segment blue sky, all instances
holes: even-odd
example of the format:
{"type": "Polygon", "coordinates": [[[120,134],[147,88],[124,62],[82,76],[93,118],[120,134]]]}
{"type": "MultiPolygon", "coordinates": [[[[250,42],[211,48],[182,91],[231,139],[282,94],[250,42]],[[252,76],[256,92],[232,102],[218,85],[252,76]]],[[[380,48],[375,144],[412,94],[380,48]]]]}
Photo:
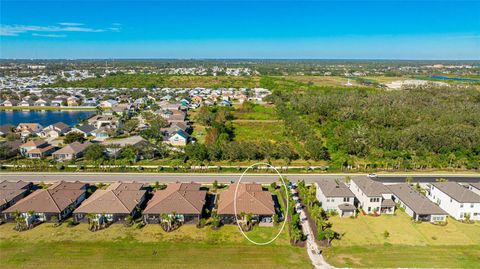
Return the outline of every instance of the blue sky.
{"type": "Polygon", "coordinates": [[[159,0],[139,1],[94,0],[74,1],[28,1],[2,0],[0,23],[0,58],[305,58],[388,59],[480,59],[480,0],[462,1],[437,0],[433,1],[396,0],[356,1],[333,0],[287,1],[218,0],[214,1],[163,1],[159,0]]]}

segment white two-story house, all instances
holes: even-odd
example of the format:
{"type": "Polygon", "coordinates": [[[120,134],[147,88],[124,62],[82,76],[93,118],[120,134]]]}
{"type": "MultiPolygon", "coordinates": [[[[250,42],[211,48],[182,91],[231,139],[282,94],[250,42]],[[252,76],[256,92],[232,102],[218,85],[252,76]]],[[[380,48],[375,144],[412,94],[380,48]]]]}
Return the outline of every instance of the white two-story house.
{"type": "Polygon", "coordinates": [[[480,196],[467,188],[455,182],[438,182],[430,184],[428,191],[427,197],[454,218],[458,220],[462,220],[468,217],[472,220],[480,220],[480,196]]]}
{"type": "Polygon", "coordinates": [[[354,205],[354,201],[355,197],[351,190],[347,187],[344,183],[337,180],[320,180],[315,183],[316,187],[316,198],[320,203],[322,208],[326,211],[336,211],[341,216],[354,216],[356,208],[354,205]]]}
{"type": "Polygon", "coordinates": [[[392,192],[383,184],[379,182],[373,180],[365,176],[366,177],[356,177],[351,180],[350,185],[350,189],[354,194],[356,198],[356,205],[358,208],[362,208],[364,212],[368,214],[372,213],[377,214],[394,214],[395,208],[395,203],[392,199],[392,192]]]}

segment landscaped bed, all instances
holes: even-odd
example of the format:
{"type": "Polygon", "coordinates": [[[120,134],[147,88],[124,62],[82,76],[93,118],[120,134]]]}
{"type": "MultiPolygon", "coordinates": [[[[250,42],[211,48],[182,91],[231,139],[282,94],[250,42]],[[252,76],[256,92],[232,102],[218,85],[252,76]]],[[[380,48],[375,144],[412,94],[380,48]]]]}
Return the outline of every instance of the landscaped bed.
{"type": "Polygon", "coordinates": [[[395,216],[388,216],[384,215],[377,217],[359,215],[357,219],[334,217],[330,218],[334,228],[343,235],[342,240],[333,240],[333,246],[324,250],[325,259],[333,265],[339,267],[438,267],[443,268],[447,267],[460,268],[477,268],[480,263],[480,223],[470,224],[464,224],[449,218],[446,226],[435,225],[428,223],[414,223],[406,213],[398,210],[395,216]]]}
{"type": "MultiPolygon", "coordinates": [[[[264,246],[255,246],[242,237],[237,227],[232,225],[224,226],[215,231],[208,227],[199,229],[192,225],[185,225],[171,233],[164,232],[159,225],[148,225],[141,229],[119,225],[113,225],[103,230],[96,232],[89,232],[86,224],[80,224],[74,227],[69,227],[64,223],[58,228],[49,223],[42,224],[29,231],[17,232],[13,230],[14,224],[9,223],[0,226],[0,259],[4,268],[63,268],[67,262],[70,268],[139,268],[223,268],[228,265],[228,268],[243,268],[251,266],[266,268],[311,268],[310,263],[304,248],[294,247],[289,244],[287,232],[285,230],[272,245],[264,246]]],[[[276,233],[278,228],[256,227],[248,234],[252,239],[260,241],[265,240],[276,233]]]]}

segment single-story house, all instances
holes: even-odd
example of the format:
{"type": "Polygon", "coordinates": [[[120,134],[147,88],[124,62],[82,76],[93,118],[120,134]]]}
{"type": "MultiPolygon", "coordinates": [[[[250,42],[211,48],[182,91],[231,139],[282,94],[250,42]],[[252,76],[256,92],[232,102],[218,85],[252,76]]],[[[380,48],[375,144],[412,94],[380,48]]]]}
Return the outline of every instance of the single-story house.
{"type": "Polygon", "coordinates": [[[331,211],[335,211],[341,216],[355,216],[356,207],[354,205],[355,196],[351,190],[342,182],[338,180],[320,180],[315,183],[317,191],[316,192],[316,198],[320,203],[322,208],[327,212],[331,211]]]}
{"type": "Polygon", "coordinates": [[[143,218],[146,223],[153,223],[157,224],[161,222],[162,214],[171,214],[175,212],[179,220],[183,223],[192,223],[197,224],[200,220],[206,200],[206,196],[207,192],[204,190],[200,190],[201,185],[197,183],[177,183],[168,185],[165,190],[160,190],[155,192],[152,199],[148,203],[143,213],[143,218]]]}
{"type": "Polygon", "coordinates": [[[3,181],[0,184],[0,212],[9,207],[13,205],[28,194],[29,191],[33,184],[30,182],[19,181],[15,182],[3,181]]]}
{"type": "Polygon", "coordinates": [[[393,192],[393,200],[397,203],[399,207],[403,208],[408,215],[412,217],[416,221],[441,222],[446,221],[446,219],[448,214],[422,194],[413,188],[408,184],[395,184],[386,186],[393,192]]]}
{"type": "Polygon", "coordinates": [[[48,101],[41,99],[39,99],[34,102],[34,106],[38,106],[41,107],[46,106],[50,103],[48,101]]]}
{"type": "Polygon", "coordinates": [[[40,189],[27,196],[5,210],[4,213],[9,220],[14,220],[14,212],[19,212],[25,219],[27,225],[33,224],[39,222],[52,221],[52,217],[55,217],[59,221],[63,220],[69,216],[73,208],[77,207],[85,198],[87,184],[76,182],[63,182],[63,181],[55,184],[46,189],[40,189]]]}
{"type": "Polygon", "coordinates": [[[52,156],[54,160],[59,161],[71,160],[76,159],[82,157],[87,147],[91,145],[91,143],[87,141],[83,143],[77,141],[72,143],[71,143],[56,151],[52,153],[52,156]]]}
{"type": "Polygon", "coordinates": [[[26,152],[26,157],[33,159],[45,158],[45,157],[49,156],[54,152],[55,152],[57,148],[55,146],[49,145],[48,146],[40,148],[35,148],[30,150],[26,152]]]}
{"type": "Polygon", "coordinates": [[[19,103],[18,102],[17,100],[9,99],[4,101],[3,101],[2,105],[6,107],[10,107],[15,106],[19,103]]]}
{"type": "Polygon", "coordinates": [[[118,102],[118,101],[110,99],[109,100],[101,101],[99,105],[100,107],[105,108],[111,108],[119,103],[118,102]]]}
{"type": "Polygon", "coordinates": [[[108,126],[112,128],[117,128],[120,126],[120,122],[118,117],[114,116],[102,115],[97,115],[93,116],[87,120],[88,124],[90,124],[96,127],[97,128],[105,127],[108,126]]]}
{"type": "Polygon", "coordinates": [[[28,151],[38,148],[44,148],[49,146],[48,142],[45,140],[40,139],[37,139],[33,140],[29,140],[21,145],[20,144],[19,150],[21,155],[26,156],[28,151]]]}
{"type": "Polygon", "coordinates": [[[33,105],[33,103],[31,101],[27,100],[23,100],[17,104],[17,106],[24,107],[28,107],[33,105]]]}
{"type": "Polygon", "coordinates": [[[58,137],[64,135],[70,131],[71,130],[70,126],[62,122],[57,122],[57,123],[50,125],[44,128],[39,134],[40,136],[45,137],[57,138],[58,137]]]}
{"type": "Polygon", "coordinates": [[[19,132],[23,132],[24,130],[28,130],[34,133],[40,132],[43,128],[43,126],[37,123],[19,123],[16,128],[16,131],[19,132]]]}
{"type": "Polygon", "coordinates": [[[83,124],[85,125],[76,126],[78,127],[73,127],[70,132],[76,132],[80,133],[84,135],[84,137],[92,136],[93,135],[93,131],[97,128],[95,126],[87,124],[83,124]]]}
{"type": "Polygon", "coordinates": [[[74,211],[74,219],[79,222],[98,221],[100,225],[104,223],[123,222],[129,216],[134,216],[137,211],[137,208],[141,207],[146,198],[146,190],[143,190],[143,184],[137,183],[114,183],[104,190],[97,190],[83,203],[74,211]],[[89,215],[93,216],[89,221],[89,215]]]}
{"type": "Polygon", "coordinates": [[[458,220],[463,220],[467,218],[471,220],[480,220],[480,195],[479,195],[460,184],[455,182],[436,182],[430,184],[427,193],[427,197],[454,218],[458,220]]]}
{"type": "Polygon", "coordinates": [[[174,146],[186,146],[188,142],[189,135],[184,131],[182,129],[178,129],[174,134],[170,136],[166,142],[174,146]]]}
{"type": "Polygon", "coordinates": [[[128,145],[132,146],[136,148],[140,149],[150,144],[150,142],[149,142],[140,136],[133,136],[125,138],[110,140],[103,141],[100,143],[106,147],[107,154],[111,156],[115,156],[121,149],[122,148],[128,145]]]}
{"type": "Polygon", "coordinates": [[[236,205],[237,209],[237,218],[241,220],[241,213],[252,214],[254,219],[258,222],[264,222],[269,223],[273,222],[273,215],[276,213],[275,208],[275,204],[272,195],[269,191],[264,191],[261,185],[256,183],[239,183],[235,184],[231,184],[227,190],[223,191],[219,194],[217,212],[220,219],[224,224],[236,223],[234,205],[235,191],[238,185],[236,205]]]}
{"type": "Polygon", "coordinates": [[[349,188],[354,194],[356,198],[356,204],[355,204],[358,208],[362,208],[363,211],[369,214],[371,213],[382,214],[394,214],[395,208],[395,203],[392,199],[392,192],[383,184],[379,182],[373,180],[365,176],[360,177],[356,177],[352,178],[350,184],[349,188]]]}

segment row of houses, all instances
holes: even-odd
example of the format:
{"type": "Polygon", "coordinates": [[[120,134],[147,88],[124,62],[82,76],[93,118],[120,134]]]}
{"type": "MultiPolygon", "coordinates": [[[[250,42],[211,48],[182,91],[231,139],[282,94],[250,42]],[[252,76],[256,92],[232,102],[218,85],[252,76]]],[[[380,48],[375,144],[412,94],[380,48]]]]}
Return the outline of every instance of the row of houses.
{"type": "Polygon", "coordinates": [[[367,214],[394,214],[396,207],[403,208],[407,214],[417,221],[440,222],[445,221],[448,215],[458,220],[480,220],[480,183],[472,183],[467,187],[454,182],[437,182],[429,184],[426,195],[421,193],[409,184],[396,184],[386,185],[366,177],[356,177],[351,179],[348,185],[340,181],[323,180],[316,183],[316,196],[323,209],[327,211],[336,211],[342,216],[353,216],[358,208],[367,214]]]}
{"type": "MultiPolygon", "coordinates": [[[[148,224],[157,224],[162,222],[165,214],[176,214],[176,218],[187,224],[197,224],[208,206],[217,204],[216,212],[224,224],[235,224],[234,193],[237,185],[233,184],[226,190],[216,196],[213,203],[207,203],[207,191],[202,189],[200,183],[177,183],[168,185],[165,190],[158,190],[149,195],[151,191],[149,187],[141,183],[133,182],[129,183],[119,182],[111,184],[107,188],[95,190],[87,199],[87,191],[90,187],[87,183],[59,181],[45,189],[39,189],[31,192],[33,184],[24,182],[12,182],[2,181],[0,185],[0,201],[5,202],[1,205],[0,215],[7,221],[13,221],[18,213],[25,219],[27,225],[51,221],[61,221],[71,216],[77,222],[95,221],[101,223],[125,222],[129,216],[138,216],[142,209],[142,220],[148,224]]],[[[274,200],[270,192],[264,190],[260,184],[252,183],[243,183],[238,186],[237,201],[237,215],[242,212],[251,213],[256,221],[270,224],[276,211],[274,200]]]]}

